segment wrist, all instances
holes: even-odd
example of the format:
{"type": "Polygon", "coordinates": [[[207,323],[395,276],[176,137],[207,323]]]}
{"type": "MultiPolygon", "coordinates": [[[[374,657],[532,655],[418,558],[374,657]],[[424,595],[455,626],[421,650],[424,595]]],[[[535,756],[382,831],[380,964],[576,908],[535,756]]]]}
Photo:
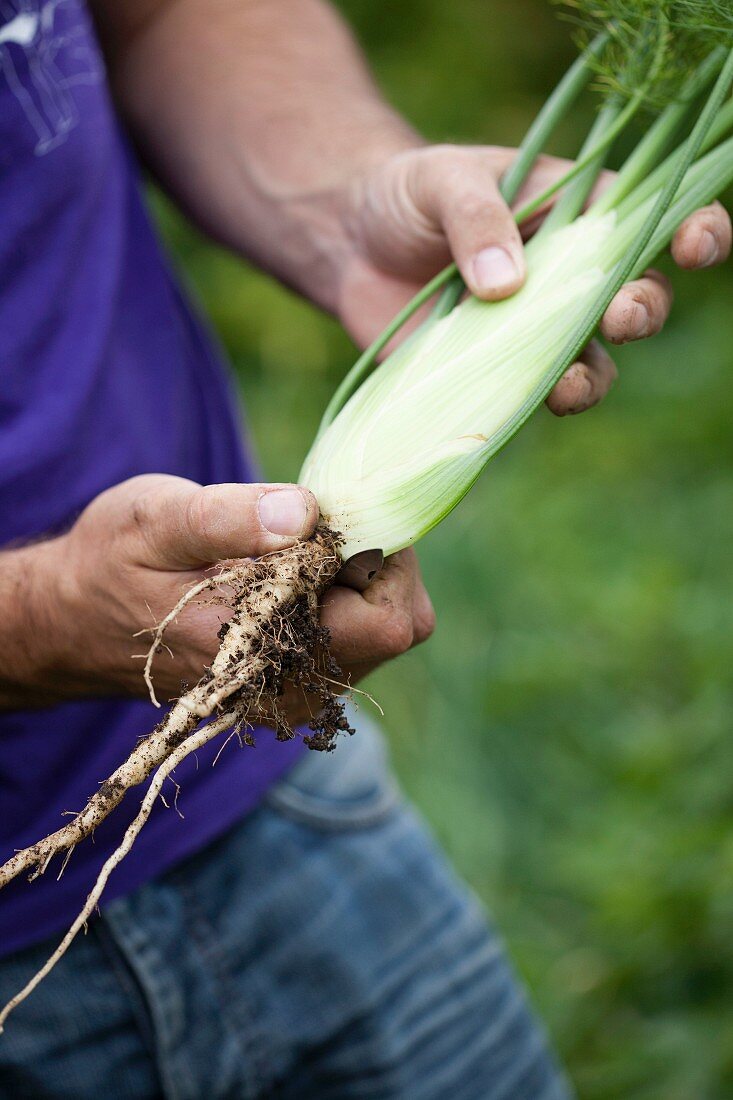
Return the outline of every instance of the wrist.
{"type": "Polygon", "coordinates": [[[394,125],[387,125],[369,135],[355,157],[344,156],[342,162],[325,173],[323,182],[310,190],[293,188],[273,198],[275,207],[271,223],[277,232],[272,241],[272,250],[264,265],[285,282],[324,310],[339,316],[344,281],[354,262],[362,255],[359,228],[359,214],[368,189],[367,182],[382,167],[401,154],[423,147],[423,139],[395,116],[394,125]]]}
{"type": "Polygon", "coordinates": [[[63,606],[60,594],[61,563],[64,559],[63,537],[4,553],[0,562],[0,587],[6,612],[0,631],[4,657],[0,678],[0,706],[7,708],[30,707],[47,704],[63,696],[63,606]]]}

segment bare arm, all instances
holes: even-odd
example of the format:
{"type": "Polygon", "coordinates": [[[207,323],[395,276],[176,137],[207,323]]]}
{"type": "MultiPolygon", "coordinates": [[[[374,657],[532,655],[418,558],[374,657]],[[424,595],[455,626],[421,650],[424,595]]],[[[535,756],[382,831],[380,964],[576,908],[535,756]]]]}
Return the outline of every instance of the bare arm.
{"type": "MultiPolygon", "coordinates": [[[[360,343],[370,339],[429,275],[454,255],[470,288],[485,298],[499,298],[517,289],[524,276],[521,239],[498,191],[498,181],[513,153],[502,148],[427,147],[379,97],[350,35],[330,8],[317,0],[92,0],[121,107],[150,163],[204,227],[338,315],[360,343]]],[[[0,555],[0,707],[34,706],[64,697],[142,692],[139,666],[130,660],[133,633],[174,605],[184,585],[201,578],[207,565],[227,557],[261,553],[280,544],[286,528],[277,525],[275,543],[256,513],[263,486],[201,487],[167,478],[124,483],[94,501],[66,536],[0,555]]],[[[331,590],[324,611],[337,658],[354,678],[430,634],[434,619],[411,554],[389,562],[378,583],[363,596],[345,589],[331,590]]],[[[604,332],[617,342],[658,331],[670,306],[667,283],[655,275],[622,290],[605,317],[604,332]]],[[[160,670],[162,690],[175,691],[181,675],[193,680],[217,649],[218,620],[203,608],[171,636],[178,661],[160,670]]],[[[730,247],[730,222],[717,205],[689,219],[673,246],[674,258],[685,267],[705,266],[725,258],[730,247]]],[[[608,354],[596,348],[560,382],[549,401],[555,413],[581,411],[602,397],[614,375],[608,354]]],[[[537,192],[558,170],[558,162],[544,157],[528,186],[537,192]]],[[[295,537],[309,533],[316,519],[316,504],[309,500],[306,516],[287,529],[295,537]]]]}
{"type": "Polygon", "coordinates": [[[0,606],[4,608],[0,630],[0,647],[3,657],[0,667],[0,710],[42,706],[56,698],[47,683],[51,651],[55,649],[56,617],[49,573],[53,573],[53,545],[50,541],[0,553],[0,606]]]}
{"type": "Polygon", "coordinates": [[[329,309],[336,310],[337,284],[344,261],[343,194],[350,181],[399,152],[421,144],[420,138],[381,98],[348,29],[329,5],[315,0],[94,0],[114,89],[124,115],[149,164],[178,200],[208,232],[329,309]]]}
{"type": "MultiPolygon", "coordinates": [[[[123,114],[151,166],[167,187],[206,230],[339,317],[358,343],[367,344],[424,281],[454,257],[470,289],[482,298],[497,299],[517,290],[525,276],[522,242],[514,220],[499,194],[498,181],[515,153],[496,147],[428,146],[381,98],[349,30],[325,0],[91,0],[107,52],[113,86],[123,114]]],[[[656,274],[623,288],[610,308],[601,331],[613,343],[653,335],[664,323],[672,301],[667,280],[656,274]]],[[[725,258],[730,248],[731,224],[719,204],[696,214],[680,232],[672,252],[683,267],[707,266],[725,258]]],[[[616,373],[607,353],[597,345],[559,384],[548,402],[555,413],[580,412],[604,396],[616,373]]],[[[547,156],[540,159],[519,199],[535,195],[568,166],[547,156]]]]}

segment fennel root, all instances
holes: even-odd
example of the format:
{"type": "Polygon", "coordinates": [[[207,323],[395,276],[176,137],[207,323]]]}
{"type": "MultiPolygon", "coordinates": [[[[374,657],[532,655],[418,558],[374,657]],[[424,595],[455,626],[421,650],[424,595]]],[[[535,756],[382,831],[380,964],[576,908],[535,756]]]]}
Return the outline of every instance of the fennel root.
{"type": "Polygon", "coordinates": [[[311,540],[263,558],[240,563],[190,589],[155,630],[144,672],[152,700],[156,703],[151,676],[152,661],[164,642],[164,631],[191,601],[209,590],[232,610],[232,617],[221,626],[219,650],[208,671],[195,686],[178,699],[161,722],[138,745],[68,824],[34,845],[15,853],[0,869],[0,889],[26,870],[32,879],[44,873],[55,855],[71,853],[119,804],[130,789],[154,775],[138,813],[115,852],[107,859],[83,908],[48,962],[0,1012],[0,1033],[10,1012],[31,993],[59,960],[95,910],[110,874],[128,853],[147,820],[165,780],[184,758],[230,728],[252,744],[249,728],[262,719],[275,726],[279,740],[294,736],[279,703],[285,682],[293,683],[316,701],[318,713],[310,723],[311,734],[304,739],[311,749],[331,749],[339,731],[349,729],[342,702],[331,689],[337,674],[327,650],[327,634],[318,623],[318,599],[331,584],[341,564],[333,534],[322,527],[311,540]]]}

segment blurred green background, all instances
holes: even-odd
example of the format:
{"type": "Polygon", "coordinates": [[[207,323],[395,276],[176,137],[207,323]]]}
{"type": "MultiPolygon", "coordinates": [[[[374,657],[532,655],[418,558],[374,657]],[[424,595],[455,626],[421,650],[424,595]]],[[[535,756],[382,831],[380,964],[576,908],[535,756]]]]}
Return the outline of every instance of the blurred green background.
{"type": "MultiPolygon", "coordinates": [[[[733,268],[676,277],[677,310],[662,337],[617,354],[623,380],[600,410],[561,422],[542,412],[495,462],[452,519],[425,540],[420,556],[438,614],[438,630],[429,644],[375,675],[368,686],[381,703],[401,778],[460,869],[490,908],[583,1099],[692,1100],[733,1096],[733,753],[731,747],[733,625],[733,268]]],[[[515,144],[573,52],[569,34],[543,0],[341,0],[390,99],[431,139],[515,144]]],[[[232,357],[267,477],[295,478],[325,402],[355,353],[336,324],[197,236],[162,205],[163,230],[232,357]]],[[[571,155],[589,110],[568,121],[551,151],[571,155]]]]}

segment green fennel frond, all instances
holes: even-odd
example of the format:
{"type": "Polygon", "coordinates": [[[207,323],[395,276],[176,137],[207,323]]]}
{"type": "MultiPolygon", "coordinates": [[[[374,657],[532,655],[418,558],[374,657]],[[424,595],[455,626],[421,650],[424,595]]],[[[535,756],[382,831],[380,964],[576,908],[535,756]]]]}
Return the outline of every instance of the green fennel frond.
{"type": "Polygon", "coordinates": [[[633,96],[643,86],[647,105],[656,107],[675,100],[684,81],[716,45],[733,48],[733,3],[729,0],[554,0],[563,8],[567,18],[580,27],[582,41],[604,29],[609,35],[606,49],[593,61],[597,76],[603,89],[625,97],[633,96]]]}

